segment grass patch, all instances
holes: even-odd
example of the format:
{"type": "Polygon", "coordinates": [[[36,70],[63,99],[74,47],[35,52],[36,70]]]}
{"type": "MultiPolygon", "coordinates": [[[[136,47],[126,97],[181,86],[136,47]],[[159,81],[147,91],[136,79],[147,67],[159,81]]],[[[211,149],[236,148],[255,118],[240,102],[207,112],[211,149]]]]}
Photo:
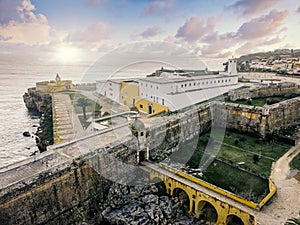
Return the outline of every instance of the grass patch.
{"type": "Polygon", "coordinates": [[[295,169],[300,170],[300,154],[299,154],[291,161],[290,165],[292,169],[295,169]]]}
{"type": "Polygon", "coordinates": [[[87,106],[85,107],[87,118],[87,119],[91,116],[97,116],[100,112],[102,107],[99,104],[92,100],[79,93],[75,92],[73,93],[68,93],[73,103],[73,107],[76,114],[79,114],[78,117],[81,123],[82,127],[87,128],[90,124],[90,122],[88,122],[84,119],[83,114],[83,107],[78,105],[77,104],[78,99],[86,99],[87,101],[87,106]]]}
{"type": "Polygon", "coordinates": [[[220,144],[216,141],[222,132],[217,130],[214,134],[207,133],[186,143],[180,144],[178,151],[173,153],[170,157],[171,161],[187,165],[191,168],[198,169],[205,152],[205,156],[213,155],[217,157],[203,172],[203,176],[198,178],[203,179],[221,188],[225,189],[254,202],[259,202],[268,192],[268,178],[270,174],[273,162],[280,158],[291,146],[279,143],[273,143],[251,135],[237,133],[232,131],[226,131],[223,142],[221,144],[221,148],[219,149],[220,144]],[[258,162],[254,162],[254,154],[259,156],[258,162]],[[243,163],[239,165],[242,161],[243,163]]]}
{"type": "Polygon", "coordinates": [[[235,100],[237,101],[226,100],[226,102],[238,104],[247,105],[258,106],[263,107],[266,103],[266,99],[264,98],[261,98],[257,99],[253,99],[251,103],[249,101],[245,100],[235,100]]]}
{"type": "Polygon", "coordinates": [[[260,177],[256,176],[244,171],[238,169],[228,164],[216,160],[203,172],[203,176],[198,178],[203,179],[217,186],[243,197],[248,200],[258,203],[265,197],[269,190],[268,187],[268,179],[264,179],[260,177]]]}
{"type": "Polygon", "coordinates": [[[82,115],[79,115],[78,117],[83,128],[85,129],[92,123],[87,121],[86,121],[82,115]]]}

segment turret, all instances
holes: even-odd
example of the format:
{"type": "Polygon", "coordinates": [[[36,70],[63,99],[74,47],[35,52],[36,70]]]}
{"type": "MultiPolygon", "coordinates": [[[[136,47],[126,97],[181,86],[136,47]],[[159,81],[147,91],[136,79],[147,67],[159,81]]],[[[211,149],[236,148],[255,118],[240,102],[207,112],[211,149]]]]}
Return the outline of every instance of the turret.
{"type": "Polygon", "coordinates": [[[239,74],[237,72],[237,60],[236,58],[232,58],[228,60],[228,67],[227,71],[228,75],[235,75],[239,74]]]}

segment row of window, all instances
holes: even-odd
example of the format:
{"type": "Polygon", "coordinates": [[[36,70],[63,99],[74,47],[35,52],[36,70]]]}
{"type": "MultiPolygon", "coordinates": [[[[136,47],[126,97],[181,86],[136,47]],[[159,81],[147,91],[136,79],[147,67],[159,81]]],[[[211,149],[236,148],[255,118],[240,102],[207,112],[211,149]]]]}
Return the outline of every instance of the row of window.
{"type": "MultiPolygon", "coordinates": [[[[200,86],[201,84],[204,85],[213,84],[222,83],[226,83],[231,82],[231,79],[220,79],[222,80],[217,80],[211,81],[213,80],[207,81],[197,82],[193,82],[182,84],[181,83],[181,88],[187,87],[190,86],[188,87],[196,86],[200,86]]],[[[154,88],[153,84],[149,85],[150,88],[154,88]]],[[[159,88],[158,86],[154,87],[158,90],[159,88]]],[[[146,82],[145,87],[148,87],[148,85],[146,82]]],[[[145,83],[141,83],[141,86],[145,85],[143,84],[145,83]]]]}
{"type": "MultiPolygon", "coordinates": [[[[210,84],[223,83],[231,82],[231,79],[227,79],[229,80],[225,79],[225,81],[223,78],[222,80],[206,81],[207,82],[203,81],[202,80],[202,85],[203,85],[207,84],[206,85],[210,84]]],[[[188,86],[191,87],[193,85],[194,86],[198,85],[196,86],[200,86],[201,82],[195,82],[193,83],[189,83],[181,84],[182,89],[183,88],[188,86]]]]}
{"type": "MultiPolygon", "coordinates": [[[[154,88],[154,87],[151,83],[151,85],[149,85],[150,88],[154,88]]],[[[146,82],[145,87],[148,87],[148,85],[146,82]]],[[[155,86],[156,90],[157,90],[159,89],[157,85],[156,88],[155,86]]],[[[142,86],[145,84],[141,83],[141,87],[142,86]]]]}

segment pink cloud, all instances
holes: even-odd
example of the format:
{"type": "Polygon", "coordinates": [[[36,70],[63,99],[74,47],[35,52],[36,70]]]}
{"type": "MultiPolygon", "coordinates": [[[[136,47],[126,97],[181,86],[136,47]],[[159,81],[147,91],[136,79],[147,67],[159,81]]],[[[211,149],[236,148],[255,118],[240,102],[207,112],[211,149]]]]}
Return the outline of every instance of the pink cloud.
{"type": "Polygon", "coordinates": [[[201,19],[200,17],[194,16],[187,20],[183,26],[178,29],[176,36],[178,38],[182,38],[186,41],[189,42],[193,42],[198,40],[202,37],[213,32],[215,25],[215,18],[213,17],[209,17],[206,21],[201,19]]]}
{"type": "Polygon", "coordinates": [[[227,7],[228,8],[233,10],[236,12],[241,12],[243,16],[244,15],[253,15],[270,7],[280,1],[278,0],[238,0],[238,1],[227,7]]]}
{"type": "Polygon", "coordinates": [[[68,41],[73,42],[97,42],[102,40],[108,38],[108,26],[107,24],[102,22],[98,22],[98,23],[92,25],[86,28],[85,30],[81,31],[77,31],[69,34],[69,35],[67,38],[68,41]]]}
{"type": "Polygon", "coordinates": [[[164,14],[172,9],[172,7],[174,0],[152,0],[143,10],[141,14],[141,16],[148,16],[160,14],[164,14]]]}
{"type": "Polygon", "coordinates": [[[241,25],[237,32],[237,36],[241,39],[254,39],[264,37],[274,33],[282,24],[285,19],[288,15],[288,11],[287,10],[281,11],[273,10],[268,14],[251,20],[241,25]]]}
{"type": "Polygon", "coordinates": [[[148,28],[139,35],[145,38],[153,37],[161,33],[162,33],[162,29],[159,26],[155,25],[153,26],[148,28]]]}
{"type": "Polygon", "coordinates": [[[21,43],[29,45],[49,43],[49,37],[51,29],[45,16],[41,14],[34,14],[35,7],[30,0],[24,0],[18,4],[15,9],[20,21],[13,19],[9,20],[6,24],[0,25],[0,34],[2,37],[0,42],[3,42],[17,44],[21,43]]]}

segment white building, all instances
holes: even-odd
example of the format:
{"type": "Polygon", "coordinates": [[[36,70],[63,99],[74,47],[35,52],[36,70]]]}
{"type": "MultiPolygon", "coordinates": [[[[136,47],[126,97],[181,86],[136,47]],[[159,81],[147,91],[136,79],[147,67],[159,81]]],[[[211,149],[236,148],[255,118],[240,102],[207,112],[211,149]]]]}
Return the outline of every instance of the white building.
{"type": "MultiPolygon", "coordinates": [[[[144,111],[149,114],[155,113],[167,109],[170,111],[174,111],[204,101],[223,94],[233,89],[238,88],[237,60],[235,59],[229,59],[228,64],[228,71],[223,73],[206,71],[206,70],[198,71],[194,70],[182,71],[161,70],[156,72],[155,75],[149,76],[137,80],[138,90],[133,93],[138,93],[135,99],[132,93],[130,101],[134,98],[135,106],[140,110],[144,111]]],[[[124,87],[122,80],[109,80],[107,81],[97,81],[96,87],[98,93],[118,102],[122,101],[122,95],[124,87]]]]}
{"type": "Polygon", "coordinates": [[[96,92],[104,96],[105,96],[110,99],[118,102],[119,100],[121,84],[122,81],[120,80],[106,80],[104,81],[96,81],[96,92]]]}
{"type": "Polygon", "coordinates": [[[218,96],[238,87],[238,79],[236,65],[236,59],[230,59],[228,63],[228,72],[223,74],[204,71],[187,71],[184,73],[177,73],[163,72],[158,76],[147,77],[139,80],[140,97],[148,100],[168,107],[170,111],[174,111],[218,96]]]}

